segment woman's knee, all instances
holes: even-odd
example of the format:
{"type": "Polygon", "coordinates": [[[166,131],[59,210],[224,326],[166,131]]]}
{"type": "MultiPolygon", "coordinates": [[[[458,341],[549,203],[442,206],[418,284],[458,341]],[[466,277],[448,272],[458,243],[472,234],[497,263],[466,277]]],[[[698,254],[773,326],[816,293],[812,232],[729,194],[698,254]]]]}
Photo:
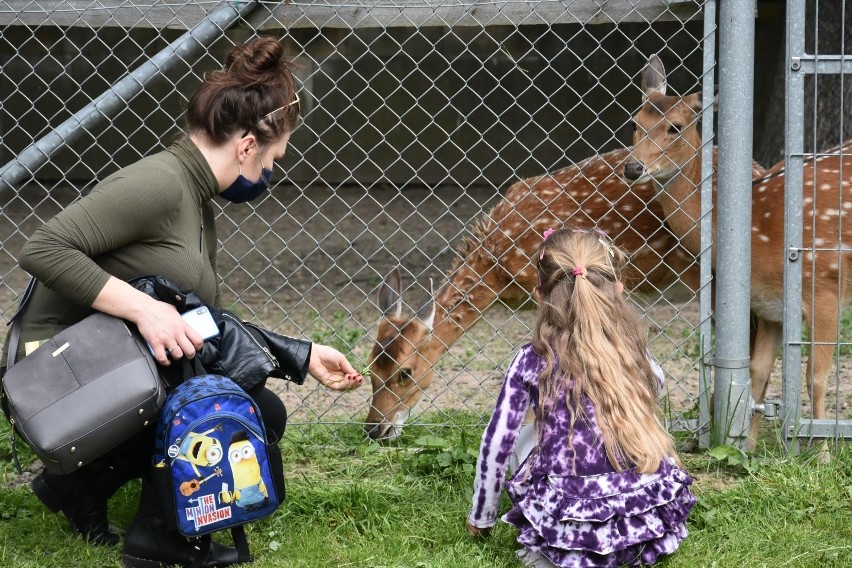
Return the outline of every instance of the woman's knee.
{"type": "Polygon", "coordinates": [[[286,427],[287,417],[286,409],[283,402],[279,396],[265,387],[252,389],[249,393],[255,401],[260,409],[261,414],[268,433],[277,440],[282,437],[286,427]]]}

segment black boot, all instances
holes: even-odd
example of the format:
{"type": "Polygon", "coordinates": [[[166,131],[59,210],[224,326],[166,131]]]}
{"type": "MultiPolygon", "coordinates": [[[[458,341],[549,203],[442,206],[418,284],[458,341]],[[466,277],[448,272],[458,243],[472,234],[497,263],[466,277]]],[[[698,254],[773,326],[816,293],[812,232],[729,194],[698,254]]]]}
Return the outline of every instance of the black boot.
{"type": "Polygon", "coordinates": [[[30,483],[33,492],[47,508],[53,512],[61,511],[69,522],[74,532],[96,545],[112,546],[118,543],[119,537],[110,530],[107,514],[107,500],[124,481],[120,483],[106,464],[90,464],[96,467],[88,468],[66,475],[60,475],[44,470],[30,483]]]}
{"type": "Polygon", "coordinates": [[[188,539],[167,525],[162,515],[154,484],[143,478],[139,510],[125,536],[122,563],[126,568],[157,568],[169,566],[195,566],[203,568],[223,567],[239,563],[240,559],[236,548],[227,547],[206,539],[188,539]]]}

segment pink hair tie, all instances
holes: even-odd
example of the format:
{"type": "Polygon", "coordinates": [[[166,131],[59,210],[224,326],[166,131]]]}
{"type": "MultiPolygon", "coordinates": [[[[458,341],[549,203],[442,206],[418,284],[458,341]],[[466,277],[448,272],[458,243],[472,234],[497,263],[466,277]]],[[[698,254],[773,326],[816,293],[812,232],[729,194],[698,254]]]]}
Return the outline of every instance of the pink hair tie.
{"type": "Polygon", "coordinates": [[[584,278],[586,277],[587,273],[586,269],[581,266],[577,266],[572,269],[572,275],[576,277],[576,276],[580,276],[584,278]]]}
{"type": "MultiPolygon", "coordinates": [[[[542,242],[546,241],[549,237],[555,230],[552,228],[547,228],[543,233],[542,238],[542,242]]],[[[544,247],[542,246],[540,254],[539,260],[543,260],[545,252],[544,251],[544,247]]]]}

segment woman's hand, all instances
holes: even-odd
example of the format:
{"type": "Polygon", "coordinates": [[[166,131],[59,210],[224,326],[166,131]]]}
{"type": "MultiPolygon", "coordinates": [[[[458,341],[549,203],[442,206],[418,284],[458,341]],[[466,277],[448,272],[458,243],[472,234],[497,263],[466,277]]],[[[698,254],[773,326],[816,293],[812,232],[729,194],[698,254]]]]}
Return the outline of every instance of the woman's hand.
{"type": "Polygon", "coordinates": [[[198,332],[185,322],[173,305],[151,298],[152,302],[140,317],[135,322],[140,333],[150,346],[158,363],[164,366],[169,366],[171,361],[186,357],[192,360],[203,345],[203,339],[198,332]]]}
{"type": "Polygon", "coordinates": [[[95,309],[135,323],[140,333],[151,348],[158,363],[164,366],[169,366],[172,360],[176,360],[182,357],[193,358],[203,345],[203,337],[183,320],[177,310],[173,305],[157,300],[134,288],[130,284],[111,276],[91,306],[95,309]]]}
{"type": "Polygon", "coordinates": [[[341,391],[356,389],[363,384],[363,376],[355,370],[342,353],[331,347],[314,343],[311,350],[308,372],[322,384],[329,389],[341,391]]]}
{"type": "Polygon", "coordinates": [[[491,527],[481,528],[472,525],[468,518],[466,521],[466,527],[469,534],[474,537],[484,537],[489,535],[491,531],[491,527]]]}

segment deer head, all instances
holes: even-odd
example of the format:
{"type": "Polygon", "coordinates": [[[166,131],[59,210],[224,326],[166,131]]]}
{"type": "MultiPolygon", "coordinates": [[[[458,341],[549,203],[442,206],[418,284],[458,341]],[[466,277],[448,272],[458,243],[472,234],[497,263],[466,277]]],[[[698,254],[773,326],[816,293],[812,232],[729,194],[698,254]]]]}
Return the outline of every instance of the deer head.
{"type": "Polygon", "coordinates": [[[667,88],[664,67],[659,57],[653,55],[641,75],[641,88],[643,92],[643,102],[639,110],[632,118],[633,146],[630,159],[624,168],[624,177],[635,183],[653,180],[658,188],[682,172],[696,157],[701,144],[701,137],[697,127],[703,101],[700,92],[681,97],[666,95],[667,88]]]}
{"type": "Polygon", "coordinates": [[[427,347],[431,337],[435,314],[435,304],[431,294],[414,316],[407,319],[402,317],[401,280],[398,269],[394,269],[384,280],[379,291],[378,300],[383,316],[370,358],[371,364],[370,371],[373,393],[371,404],[366,421],[366,433],[373,439],[394,439],[400,435],[402,427],[419,401],[422,393],[434,379],[433,363],[427,347]]]}

